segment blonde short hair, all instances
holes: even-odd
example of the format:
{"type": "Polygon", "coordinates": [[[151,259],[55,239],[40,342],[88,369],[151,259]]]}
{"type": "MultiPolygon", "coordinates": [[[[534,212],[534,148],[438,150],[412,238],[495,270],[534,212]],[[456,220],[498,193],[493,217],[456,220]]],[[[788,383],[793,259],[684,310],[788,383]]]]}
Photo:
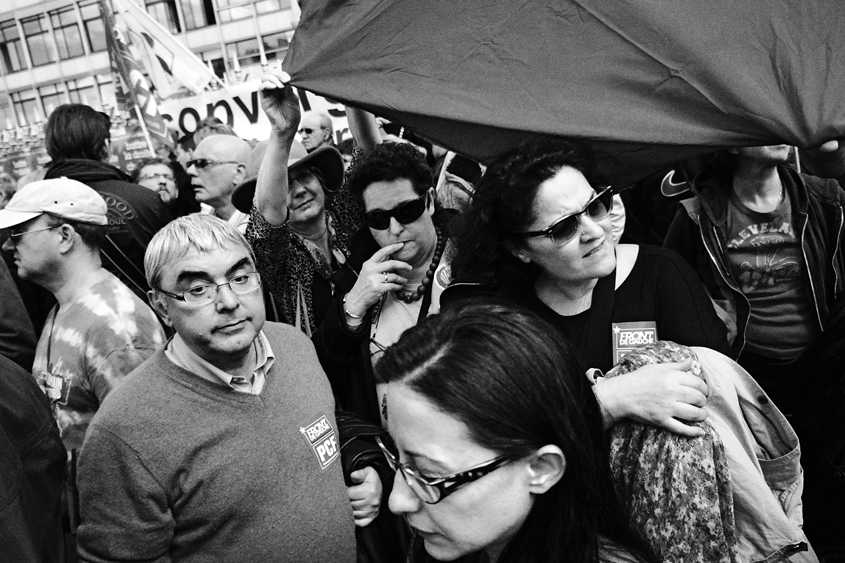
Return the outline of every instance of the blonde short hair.
{"type": "Polygon", "coordinates": [[[251,261],[255,264],[255,258],[252,248],[245,238],[235,227],[215,216],[196,213],[181,217],[169,223],[156,234],[149,243],[145,254],[144,263],[147,282],[151,288],[158,288],[164,266],[179,259],[192,249],[205,253],[233,245],[244,247],[249,253],[251,261]]]}

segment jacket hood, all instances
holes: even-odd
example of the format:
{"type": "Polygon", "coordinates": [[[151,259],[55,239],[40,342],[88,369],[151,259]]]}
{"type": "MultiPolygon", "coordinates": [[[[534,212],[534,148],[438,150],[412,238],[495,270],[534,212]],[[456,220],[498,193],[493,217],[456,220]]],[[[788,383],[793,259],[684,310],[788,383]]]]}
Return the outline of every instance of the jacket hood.
{"type": "Polygon", "coordinates": [[[107,163],[98,161],[83,159],[68,159],[58,162],[54,162],[47,171],[45,178],[48,179],[54,178],[67,177],[85,183],[95,182],[107,180],[118,180],[126,182],[131,182],[131,178],[125,173],[119,169],[107,163]]]}

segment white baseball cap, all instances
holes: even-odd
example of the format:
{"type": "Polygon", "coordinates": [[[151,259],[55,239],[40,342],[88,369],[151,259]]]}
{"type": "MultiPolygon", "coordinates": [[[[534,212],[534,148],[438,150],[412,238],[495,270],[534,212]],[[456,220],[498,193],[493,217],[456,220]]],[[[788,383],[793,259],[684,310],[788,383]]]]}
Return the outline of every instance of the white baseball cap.
{"type": "Polygon", "coordinates": [[[78,181],[63,177],[62,178],[43,180],[30,183],[15,194],[4,209],[0,210],[0,229],[6,229],[33,219],[45,213],[73,221],[97,225],[107,225],[107,206],[105,200],[93,189],[78,181]]]}

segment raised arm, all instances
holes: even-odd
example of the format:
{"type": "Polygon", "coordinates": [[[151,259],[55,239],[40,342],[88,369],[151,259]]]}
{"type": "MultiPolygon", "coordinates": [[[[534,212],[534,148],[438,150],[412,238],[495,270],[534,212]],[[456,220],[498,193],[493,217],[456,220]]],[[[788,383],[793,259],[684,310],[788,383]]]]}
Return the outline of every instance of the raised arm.
{"type": "Polygon", "coordinates": [[[260,91],[261,105],[271,124],[272,128],[267,149],[258,174],[255,199],[255,203],[259,212],[269,224],[277,226],[284,224],[287,219],[288,185],[287,164],[291,148],[301,117],[298,97],[289,84],[290,76],[281,71],[263,73],[260,91]]]}
{"type": "Polygon", "coordinates": [[[353,138],[360,148],[367,151],[382,143],[382,139],[380,134],[378,125],[374,116],[370,113],[364,110],[348,106],[347,105],[346,110],[348,122],[353,138]]]}

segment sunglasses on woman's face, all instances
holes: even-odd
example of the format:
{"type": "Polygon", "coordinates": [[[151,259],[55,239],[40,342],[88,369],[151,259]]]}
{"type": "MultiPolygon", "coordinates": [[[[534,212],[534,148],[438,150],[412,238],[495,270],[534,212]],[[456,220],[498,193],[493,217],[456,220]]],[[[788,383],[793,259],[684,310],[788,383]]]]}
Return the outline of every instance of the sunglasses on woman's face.
{"type": "Polygon", "coordinates": [[[378,210],[364,213],[364,222],[371,228],[378,230],[384,230],[389,228],[391,217],[396,219],[400,223],[404,225],[414,222],[422,215],[426,208],[428,192],[417,199],[403,203],[389,210],[378,210]]]}
{"type": "Polygon", "coordinates": [[[577,236],[580,230],[581,216],[586,213],[593,221],[600,221],[607,217],[613,207],[613,192],[611,187],[605,187],[592,199],[586,205],[581,211],[562,217],[545,229],[514,234],[525,238],[547,236],[551,238],[555,245],[562,246],[577,236]]]}

